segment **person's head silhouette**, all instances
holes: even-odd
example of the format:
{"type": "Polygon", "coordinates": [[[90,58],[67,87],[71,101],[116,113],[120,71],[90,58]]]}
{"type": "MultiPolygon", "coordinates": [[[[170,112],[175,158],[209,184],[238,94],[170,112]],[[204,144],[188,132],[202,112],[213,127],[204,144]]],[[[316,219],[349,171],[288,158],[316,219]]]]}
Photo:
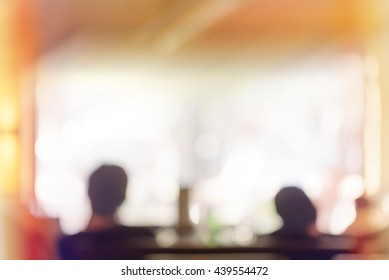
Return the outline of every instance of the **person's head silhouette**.
{"type": "Polygon", "coordinates": [[[102,165],[91,174],[89,178],[88,193],[90,199],[92,211],[92,219],[89,227],[93,227],[105,224],[110,224],[114,223],[114,216],[118,208],[125,201],[128,179],[128,177],[123,168],[113,165],[102,165]]]}
{"type": "Polygon", "coordinates": [[[275,198],[275,204],[277,212],[283,220],[283,226],[279,231],[275,232],[280,235],[291,236],[295,235],[308,236],[310,235],[310,231],[315,224],[317,216],[317,211],[313,204],[304,192],[300,188],[292,186],[287,186],[289,187],[282,188],[277,194],[275,198]]]}

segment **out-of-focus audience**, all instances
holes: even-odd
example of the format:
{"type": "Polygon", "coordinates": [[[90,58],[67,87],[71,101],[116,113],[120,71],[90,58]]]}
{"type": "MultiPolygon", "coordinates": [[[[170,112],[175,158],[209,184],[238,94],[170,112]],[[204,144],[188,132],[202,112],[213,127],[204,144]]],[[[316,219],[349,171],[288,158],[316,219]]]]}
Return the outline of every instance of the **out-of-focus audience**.
{"type": "MultiPolygon", "coordinates": [[[[147,254],[171,253],[179,258],[180,254],[186,254],[195,258],[200,254],[204,255],[218,253],[221,248],[198,248],[191,246],[184,248],[172,247],[165,250],[157,246],[153,231],[149,228],[123,226],[118,223],[115,215],[118,209],[124,201],[127,193],[128,177],[123,168],[113,165],[102,165],[89,176],[88,191],[92,211],[92,215],[86,229],[78,234],[61,237],[58,243],[59,257],[63,259],[140,259],[147,258],[147,254]]],[[[317,211],[313,203],[301,188],[294,186],[288,186],[281,189],[276,195],[274,199],[276,210],[282,220],[283,224],[279,229],[260,242],[253,246],[251,251],[241,247],[225,248],[224,254],[241,254],[243,258],[247,253],[256,253],[259,259],[261,254],[276,253],[286,258],[299,259],[321,259],[336,258],[337,254],[341,255],[345,253],[385,253],[389,252],[379,248],[379,244],[389,235],[381,228],[374,228],[369,231],[363,231],[366,220],[370,222],[371,216],[366,214],[372,209],[367,197],[362,197],[356,201],[358,213],[356,222],[348,228],[343,239],[319,233],[316,227],[317,211]]]]}

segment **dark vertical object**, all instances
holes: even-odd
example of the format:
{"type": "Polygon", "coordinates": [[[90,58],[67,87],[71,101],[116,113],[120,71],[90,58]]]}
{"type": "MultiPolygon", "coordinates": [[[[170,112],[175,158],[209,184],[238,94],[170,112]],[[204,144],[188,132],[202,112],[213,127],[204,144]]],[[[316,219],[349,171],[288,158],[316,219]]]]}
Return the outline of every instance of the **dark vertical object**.
{"type": "Polygon", "coordinates": [[[189,213],[190,190],[190,188],[185,187],[181,187],[180,190],[179,195],[179,199],[178,212],[179,210],[177,229],[179,235],[183,236],[191,234],[193,228],[190,220],[189,213]]]}

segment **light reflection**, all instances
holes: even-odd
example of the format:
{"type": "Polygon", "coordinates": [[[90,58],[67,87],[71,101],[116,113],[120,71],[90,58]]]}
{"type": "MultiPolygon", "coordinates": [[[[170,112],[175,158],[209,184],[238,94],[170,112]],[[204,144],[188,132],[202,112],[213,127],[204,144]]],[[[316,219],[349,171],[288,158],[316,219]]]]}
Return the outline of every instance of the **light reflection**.
{"type": "Polygon", "coordinates": [[[89,204],[86,200],[78,203],[73,203],[65,205],[61,208],[58,215],[60,218],[60,224],[62,231],[66,234],[75,234],[85,229],[90,219],[91,214],[91,210],[89,204]]]}
{"type": "Polygon", "coordinates": [[[86,188],[83,180],[79,177],[72,173],[53,172],[43,175],[41,175],[37,178],[35,191],[37,199],[44,205],[46,204],[59,205],[76,203],[83,202],[85,198],[86,194],[86,188]]]}
{"type": "Polygon", "coordinates": [[[306,177],[302,183],[303,189],[306,194],[313,199],[316,199],[320,197],[325,187],[325,185],[322,178],[323,177],[318,174],[311,174],[306,177]]]}
{"type": "Polygon", "coordinates": [[[78,122],[70,120],[64,123],[61,128],[59,134],[61,146],[60,156],[62,160],[70,160],[73,158],[76,151],[77,145],[77,141],[78,139],[83,137],[82,135],[83,131],[80,126],[78,122]]]}
{"type": "Polygon", "coordinates": [[[332,234],[341,234],[354,222],[356,218],[356,214],[355,203],[352,201],[345,200],[341,200],[336,203],[336,204],[333,210],[330,218],[329,227],[329,232],[332,234]]]}
{"type": "Polygon", "coordinates": [[[200,220],[200,204],[198,203],[191,205],[189,211],[189,215],[191,222],[195,224],[195,225],[199,224],[200,220]]]}
{"type": "Polygon", "coordinates": [[[339,195],[340,195],[342,199],[353,201],[360,197],[364,192],[365,191],[364,187],[364,183],[363,179],[361,175],[348,175],[342,179],[338,187],[339,195]]]}
{"type": "Polygon", "coordinates": [[[52,138],[50,136],[46,136],[46,137],[39,138],[36,140],[35,147],[35,154],[38,159],[43,162],[46,162],[54,159],[56,150],[56,146],[55,145],[56,141],[52,138]]]}
{"type": "Polygon", "coordinates": [[[195,145],[195,148],[198,156],[204,159],[211,159],[217,156],[219,152],[220,148],[220,145],[218,140],[216,136],[210,133],[203,133],[197,137],[195,145]]]}

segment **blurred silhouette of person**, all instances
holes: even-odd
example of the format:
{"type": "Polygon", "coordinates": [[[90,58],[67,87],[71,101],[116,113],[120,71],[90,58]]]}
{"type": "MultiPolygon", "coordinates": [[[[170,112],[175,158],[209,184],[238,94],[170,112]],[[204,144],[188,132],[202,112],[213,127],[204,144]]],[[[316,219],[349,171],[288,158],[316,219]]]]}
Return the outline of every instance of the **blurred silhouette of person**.
{"type": "Polygon", "coordinates": [[[356,217],[354,221],[346,230],[344,234],[357,238],[359,247],[358,249],[359,253],[368,254],[388,254],[389,252],[389,231],[389,223],[387,220],[387,216],[382,208],[371,200],[366,193],[363,194],[355,200],[356,213],[356,217]]]}
{"type": "Polygon", "coordinates": [[[275,201],[276,211],[282,219],[283,223],[282,227],[270,235],[270,237],[267,241],[272,248],[276,248],[277,252],[287,255],[292,259],[308,260],[313,259],[330,259],[339,254],[351,253],[355,252],[356,246],[355,240],[345,237],[328,235],[320,233],[316,228],[317,211],[315,207],[304,191],[297,187],[293,186],[287,186],[279,191],[275,197],[275,201]]]}
{"type": "Polygon", "coordinates": [[[88,195],[91,203],[92,215],[86,230],[77,234],[62,237],[59,242],[59,251],[61,258],[66,259],[135,259],[142,258],[141,254],[132,254],[126,249],[127,245],[129,249],[133,244],[137,246],[141,244],[140,240],[149,245],[154,245],[154,236],[152,231],[148,228],[123,226],[117,223],[115,215],[118,209],[125,200],[128,181],[128,177],[123,168],[113,165],[102,165],[90,175],[88,185],[88,195]]]}
{"type": "Polygon", "coordinates": [[[359,197],[355,200],[356,217],[353,223],[346,228],[345,234],[358,237],[362,237],[371,235],[381,231],[385,229],[389,224],[386,218],[386,215],[380,206],[370,200],[370,199],[366,193],[365,193],[359,197]]]}
{"type": "Polygon", "coordinates": [[[289,186],[281,189],[277,194],[275,198],[275,202],[276,210],[283,222],[283,226],[271,235],[279,237],[306,238],[312,238],[318,235],[315,225],[317,216],[317,212],[315,207],[308,197],[299,187],[289,186]]]}

